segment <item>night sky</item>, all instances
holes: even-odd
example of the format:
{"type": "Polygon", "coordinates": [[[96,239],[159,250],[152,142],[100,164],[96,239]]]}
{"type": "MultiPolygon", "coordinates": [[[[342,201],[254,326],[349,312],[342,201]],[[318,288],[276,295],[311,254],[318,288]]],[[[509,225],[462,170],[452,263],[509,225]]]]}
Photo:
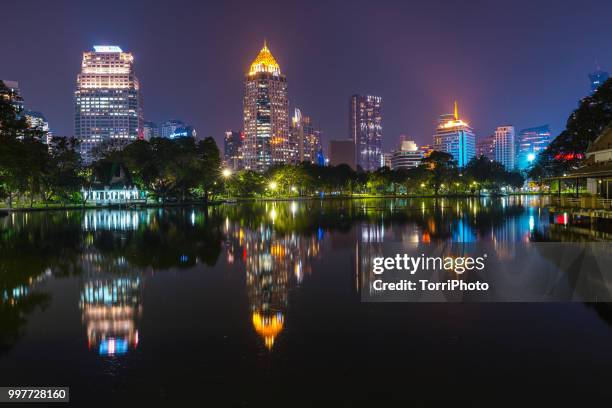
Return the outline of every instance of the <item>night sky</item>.
{"type": "Polygon", "coordinates": [[[491,133],[497,125],[511,123],[519,129],[549,123],[555,136],[561,131],[570,112],[589,91],[588,73],[595,69],[596,60],[604,70],[612,70],[612,1],[381,1],[214,1],[21,1],[1,2],[0,79],[18,80],[28,109],[43,111],[56,135],[73,135],[73,93],[83,51],[90,50],[94,44],[113,44],[133,53],[144,99],[145,120],[159,122],[176,117],[194,125],[200,137],[213,135],[220,144],[224,130],[242,128],[242,91],[244,74],[265,39],[288,79],[290,108],[299,107],[323,128],[325,149],[328,140],[348,137],[348,97],[355,92],[383,96],[384,150],[394,148],[401,133],[429,145],[438,114],[452,111],[453,100],[458,99],[460,113],[475,129],[478,137],[491,133]]]}

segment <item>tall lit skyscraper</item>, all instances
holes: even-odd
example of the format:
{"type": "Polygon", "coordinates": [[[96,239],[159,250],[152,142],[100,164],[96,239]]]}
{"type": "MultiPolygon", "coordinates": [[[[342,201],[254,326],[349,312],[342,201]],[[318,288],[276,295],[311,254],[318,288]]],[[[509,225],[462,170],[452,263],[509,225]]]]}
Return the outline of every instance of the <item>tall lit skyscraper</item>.
{"type": "Polygon", "coordinates": [[[77,75],[77,87],[75,93],[75,135],[81,142],[81,152],[86,162],[90,162],[92,158],[91,154],[94,148],[102,145],[106,148],[120,148],[139,138],[144,139],[143,124],[143,106],[139,83],[134,70],[134,59],[131,53],[122,51],[119,46],[94,46],[93,51],[83,53],[81,72],[77,75]]]}
{"type": "Polygon", "coordinates": [[[272,165],[296,162],[297,153],[295,147],[290,141],[289,131],[288,95],[286,78],[281,72],[280,67],[265,43],[263,47],[251,65],[244,82],[243,112],[245,137],[243,144],[243,156],[245,169],[263,172],[272,165]]]}
{"type": "Polygon", "coordinates": [[[242,152],[244,135],[242,132],[232,131],[226,131],[224,138],[224,164],[226,168],[229,168],[235,171],[240,170],[243,166],[243,154],[242,152]]]}
{"type": "Polygon", "coordinates": [[[41,141],[48,145],[52,142],[53,135],[50,129],[48,121],[45,117],[41,112],[25,110],[25,115],[27,122],[30,127],[38,129],[45,132],[45,138],[41,141]]]}
{"type": "Polygon", "coordinates": [[[544,125],[542,126],[524,129],[519,132],[517,143],[517,168],[520,170],[525,170],[534,162],[537,157],[550,143],[552,139],[550,129],[548,125],[544,125]]]}
{"type": "Polygon", "coordinates": [[[459,167],[465,167],[468,163],[476,155],[476,138],[473,130],[468,123],[459,118],[457,102],[455,102],[453,114],[446,114],[440,115],[435,133],[433,137],[433,150],[444,152],[451,154],[459,167]]]}
{"type": "Polygon", "coordinates": [[[382,98],[377,96],[361,95],[352,95],[350,99],[349,108],[349,138],[353,141],[355,145],[356,165],[366,171],[373,171],[381,167],[382,161],[382,119],[381,110],[382,98]]]}
{"type": "Polygon", "coordinates": [[[515,148],[515,130],[513,126],[510,125],[498,126],[495,132],[495,160],[503,165],[508,171],[514,170],[515,166],[515,159],[516,155],[515,148]]]}
{"type": "Polygon", "coordinates": [[[297,153],[296,161],[297,163],[306,162],[317,163],[317,155],[321,150],[321,132],[312,125],[311,118],[302,114],[301,110],[296,108],[293,114],[290,132],[291,134],[291,141],[297,153]]]}
{"type": "Polygon", "coordinates": [[[594,93],[603,83],[607,81],[609,77],[609,73],[605,71],[602,70],[598,67],[596,71],[592,73],[589,74],[589,78],[591,86],[591,93],[594,93]]]}

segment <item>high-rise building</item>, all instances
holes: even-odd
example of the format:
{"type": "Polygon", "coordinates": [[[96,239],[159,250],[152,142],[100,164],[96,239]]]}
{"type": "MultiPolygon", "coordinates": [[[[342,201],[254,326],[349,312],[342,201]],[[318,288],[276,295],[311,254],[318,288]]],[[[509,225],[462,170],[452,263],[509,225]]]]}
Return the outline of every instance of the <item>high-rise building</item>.
{"type": "Polygon", "coordinates": [[[3,93],[0,97],[10,102],[18,116],[22,115],[24,108],[24,104],[23,99],[20,92],[19,84],[17,81],[7,80],[2,80],[5,86],[8,90],[8,92],[3,93]]]}
{"type": "Polygon", "coordinates": [[[599,70],[599,66],[596,71],[592,73],[589,74],[589,78],[591,86],[591,93],[594,93],[603,83],[607,81],[609,77],[609,73],[600,69],[599,70]]]}
{"type": "Polygon", "coordinates": [[[226,131],[224,138],[224,164],[226,168],[229,168],[235,171],[242,169],[243,165],[243,155],[242,150],[244,135],[242,132],[234,131],[226,131]]]}
{"type": "Polygon", "coordinates": [[[355,143],[351,140],[330,140],[329,159],[329,165],[336,166],[342,164],[346,164],[354,170],[356,169],[355,156],[355,143]]]}
{"type": "Polygon", "coordinates": [[[355,145],[356,165],[366,171],[373,171],[379,168],[382,163],[382,116],[381,112],[382,98],[377,96],[363,95],[352,95],[349,104],[349,137],[355,145]]]}
{"type": "Polygon", "coordinates": [[[85,161],[90,162],[93,158],[92,153],[95,148],[120,148],[139,138],[144,139],[143,124],[143,107],[139,81],[135,75],[133,55],[117,46],[94,46],[93,51],[83,53],[81,72],[77,75],[77,85],[75,93],[75,135],[80,141],[81,152],[85,161]]]}
{"type": "Polygon", "coordinates": [[[156,123],[149,121],[145,121],[143,127],[143,129],[144,139],[148,141],[149,140],[156,137],[160,137],[159,127],[156,123]]]}
{"type": "Polygon", "coordinates": [[[417,144],[413,141],[401,138],[399,149],[392,153],[391,162],[391,169],[395,170],[402,169],[409,169],[419,167],[424,156],[424,152],[418,148],[417,144]]]}
{"type": "Polygon", "coordinates": [[[321,150],[321,134],[320,130],[314,127],[309,116],[303,115],[300,109],[296,108],[293,114],[290,132],[291,138],[291,142],[297,152],[296,161],[297,163],[306,162],[317,163],[317,155],[321,150]]]}
{"type": "Polygon", "coordinates": [[[29,126],[32,128],[36,128],[41,131],[45,132],[43,143],[50,145],[53,136],[49,126],[49,123],[41,112],[25,110],[25,116],[29,126]]]}
{"type": "Polygon", "coordinates": [[[503,165],[508,171],[514,170],[515,166],[516,151],[515,150],[516,143],[515,138],[515,130],[513,126],[509,125],[498,126],[495,132],[495,160],[503,165]]]}
{"type": "Polygon", "coordinates": [[[454,113],[440,115],[435,133],[433,137],[433,150],[444,152],[451,154],[459,167],[465,167],[468,163],[476,155],[475,136],[473,130],[468,123],[459,118],[457,103],[455,101],[454,113]]]}
{"type": "Polygon", "coordinates": [[[252,63],[244,81],[244,90],[243,109],[244,127],[243,156],[245,168],[261,172],[275,164],[294,163],[297,158],[296,146],[291,143],[289,135],[289,121],[287,81],[274,57],[264,41],[264,46],[252,63]]]}
{"type": "Polygon", "coordinates": [[[182,120],[172,119],[162,123],[160,127],[160,137],[165,138],[170,138],[175,132],[178,128],[180,128],[187,126],[182,120]]]}
{"type": "Polygon", "coordinates": [[[520,131],[516,145],[517,147],[517,160],[516,167],[520,170],[526,170],[535,160],[540,153],[548,147],[552,139],[550,129],[548,125],[544,125],[542,126],[524,129],[520,131]]]}
{"type": "Polygon", "coordinates": [[[177,127],[169,136],[170,139],[174,139],[187,137],[191,137],[195,139],[197,136],[197,132],[192,126],[186,125],[185,126],[177,127]]]}
{"type": "Polygon", "coordinates": [[[495,160],[495,135],[491,135],[483,138],[478,138],[476,145],[476,157],[480,158],[479,157],[483,156],[487,158],[492,161],[495,160]]]}

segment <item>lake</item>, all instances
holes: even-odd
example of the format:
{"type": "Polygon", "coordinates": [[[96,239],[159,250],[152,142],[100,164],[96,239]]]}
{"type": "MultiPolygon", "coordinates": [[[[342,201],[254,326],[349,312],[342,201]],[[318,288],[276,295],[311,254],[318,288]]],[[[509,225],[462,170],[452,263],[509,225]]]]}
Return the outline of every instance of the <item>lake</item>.
{"type": "Polygon", "coordinates": [[[548,214],[546,197],[518,196],[503,198],[289,201],[230,204],[207,208],[176,208],[133,210],[86,210],[15,213],[0,219],[0,385],[69,386],[72,403],[96,405],[222,400],[214,405],[255,406],[276,402],[296,407],[308,400],[406,399],[411,400],[463,400],[536,396],[553,399],[607,397],[612,359],[612,309],[606,304],[554,303],[362,303],[358,272],[359,244],[392,240],[423,243],[451,242],[610,241],[609,232],[584,222],[572,224],[565,214],[548,214]]]}

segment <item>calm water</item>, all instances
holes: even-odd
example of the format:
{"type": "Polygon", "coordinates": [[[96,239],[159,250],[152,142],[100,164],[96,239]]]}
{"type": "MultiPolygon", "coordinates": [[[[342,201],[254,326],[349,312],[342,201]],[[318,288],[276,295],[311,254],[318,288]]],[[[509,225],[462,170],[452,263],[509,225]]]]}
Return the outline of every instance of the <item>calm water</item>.
{"type": "Polygon", "coordinates": [[[417,242],[494,240],[499,241],[590,241],[610,239],[589,225],[569,225],[563,215],[551,216],[538,197],[514,197],[505,199],[316,201],[240,204],[201,209],[63,211],[17,214],[0,219],[0,385],[69,385],[75,403],[99,405],[182,400],[224,400],[216,405],[257,406],[277,400],[295,407],[305,400],[336,399],[443,399],[464,400],[534,395],[553,399],[574,396],[604,397],[607,393],[612,362],[612,314],[605,305],[565,304],[361,304],[356,269],[357,243],[390,239],[417,242]]]}

